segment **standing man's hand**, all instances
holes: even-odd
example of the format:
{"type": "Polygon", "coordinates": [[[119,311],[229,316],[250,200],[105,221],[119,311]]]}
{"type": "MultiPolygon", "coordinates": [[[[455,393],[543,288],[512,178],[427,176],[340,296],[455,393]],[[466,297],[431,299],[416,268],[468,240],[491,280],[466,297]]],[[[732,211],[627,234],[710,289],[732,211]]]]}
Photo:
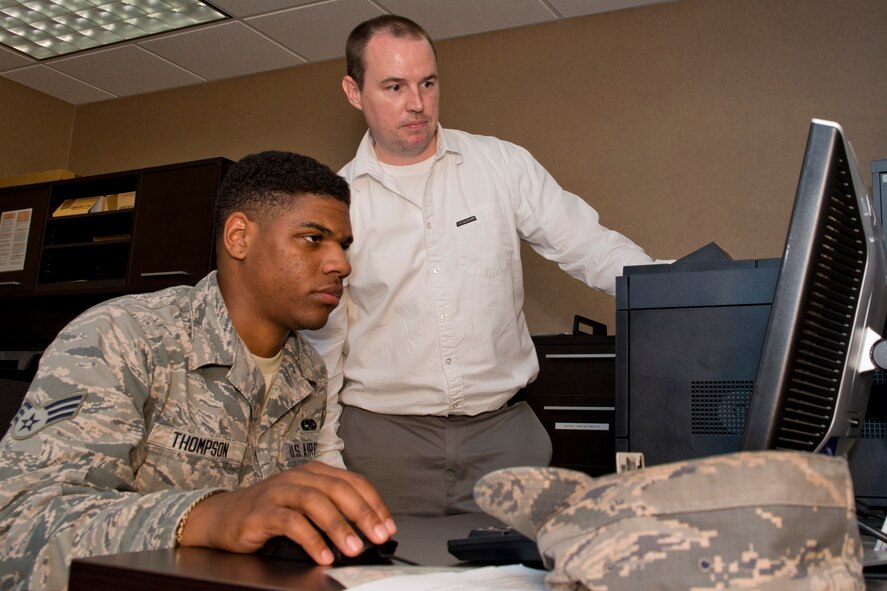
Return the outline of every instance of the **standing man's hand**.
{"type": "Polygon", "coordinates": [[[299,544],[320,564],[332,564],[333,555],[316,527],[322,529],[347,556],[355,556],[363,550],[363,545],[349,522],[354,523],[373,543],[382,543],[395,533],[396,529],[391,513],[379,494],[364,476],[317,462],[312,462],[275,475],[258,484],[238,490],[213,495],[198,503],[187,517],[181,537],[181,546],[203,546],[243,553],[255,552],[272,536],[285,536],[299,544]]]}

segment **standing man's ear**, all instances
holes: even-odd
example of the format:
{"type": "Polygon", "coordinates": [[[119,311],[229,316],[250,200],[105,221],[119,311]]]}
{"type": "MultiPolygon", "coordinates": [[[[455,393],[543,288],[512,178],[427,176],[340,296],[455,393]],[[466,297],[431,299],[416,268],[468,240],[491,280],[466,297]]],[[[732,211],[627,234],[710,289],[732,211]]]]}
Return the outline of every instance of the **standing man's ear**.
{"type": "Polygon", "coordinates": [[[228,254],[233,258],[239,260],[243,260],[246,256],[250,240],[250,235],[251,229],[254,224],[243,212],[234,212],[229,216],[225,222],[222,235],[224,247],[228,254]]]}
{"type": "Polygon", "coordinates": [[[361,93],[358,83],[351,77],[346,75],[343,79],[342,86],[348,100],[351,105],[359,110],[362,110],[361,99],[361,93]]]}

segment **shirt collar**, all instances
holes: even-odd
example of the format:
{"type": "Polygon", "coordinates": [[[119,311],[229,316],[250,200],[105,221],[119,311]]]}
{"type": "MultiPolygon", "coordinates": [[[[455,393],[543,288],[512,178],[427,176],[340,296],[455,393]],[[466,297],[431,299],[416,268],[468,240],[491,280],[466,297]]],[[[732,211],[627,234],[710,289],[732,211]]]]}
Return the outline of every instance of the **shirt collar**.
{"type": "Polygon", "coordinates": [[[194,368],[212,364],[229,366],[233,364],[240,340],[235,330],[217,282],[217,272],[213,271],[192,288],[189,294],[191,313],[191,341],[192,345],[189,364],[194,368]]]}
{"type": "MultiPolygon", "coordinates": [[[[381,165],[375,153],[373,139],[371,133],[368,129],[360,142],[354,161],[354,178],[368,174],[379,180],[383,175],[381,165]]],[[[454,137],[450,136],[439,122],[437,128],[437,143],[435,157],[437,161],[449,152],[457,155],[457,163],[462,163],[461,151],[454,137]]]]}
{"type": "MultiPolygon", "coordinates": [[[[191,289],[188,296],[190,301],[191,315],[191,339],[192,345],[190,360],[192,369],[209,364],[232,366],[238,354],[249,354],[248,350],[235,329],[223,297],[218,286],[217,271],[212,271],[191,289]]],[[[292,332],[284,343],[284,358],[302,355],[302,345],[292,332]]]]}
{"type": "MultiPolygon", "coordinates": [[[[192,288],[188,295],[191,309],[191,351],[189,357],[189,365],[191,370],[208,365],[230,366],[228,377],[232,384],[247,396],[253,405],[259,404],[261,390],[250,387],[253,382],[260,383],[261,374],[256,363],[248,361],[251,355],[235,330],[217,282],[217,271],[213,271],[192,288]]],[[[293,406],[315,388],[325,371],[318,357],[314,359],[305,348],[310,347],[299,334],[291,333],[285,342],[280,371],[273,390],[280,390],[278,383],[286,385],[269,416],[277,417],[293,406]],[[311,368],[307,375],[306,368],[311,368]],[[307,386],[302,384],[303,379],[307,386]]]]}

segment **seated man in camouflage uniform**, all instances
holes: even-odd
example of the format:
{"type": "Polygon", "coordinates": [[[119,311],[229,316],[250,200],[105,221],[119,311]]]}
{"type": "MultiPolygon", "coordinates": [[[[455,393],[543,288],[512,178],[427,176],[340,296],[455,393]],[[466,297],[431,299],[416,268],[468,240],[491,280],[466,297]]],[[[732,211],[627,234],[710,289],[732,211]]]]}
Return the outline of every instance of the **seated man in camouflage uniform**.
{"type": "Polygon", "coordinates": [[[215,209],[218,268],[193,287],[183,286],[148,294],[125,296],[94,307],[70,323],[47,349],[23,405],[0,445],[0,588],[64,588],[69,565],[73,557],[185,546],[205,546],[237,552],[253,552],[272,536],[285,535],[299,543],[320,563],[332,563],[332,554],[312,522],[349,556],[362,548],[349,519],[373,542],[382,543],[396,530],[387,506],[366,479],[344,470],[338,451],[326,449],[324,429],[327,381],[322,359],[297,331],[322,327],[341,296],[343,280],[351,271],[345,252],[352,240],[349,216],[349,187],[342,178],[310,158],[280,151],[247,156],[231,168],[220,189],[215,209]]]}

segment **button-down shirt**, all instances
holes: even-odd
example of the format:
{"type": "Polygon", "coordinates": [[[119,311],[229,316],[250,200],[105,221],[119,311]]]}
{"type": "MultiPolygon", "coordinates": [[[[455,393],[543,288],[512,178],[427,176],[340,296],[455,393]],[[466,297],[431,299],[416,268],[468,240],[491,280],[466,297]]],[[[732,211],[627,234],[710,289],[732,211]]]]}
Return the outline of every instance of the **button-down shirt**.
{"type": "Polygon", "coordinates": [[[397,179],[386,172],[376,157],[369,131],[364,137],[355,158],[340,171],[352,187],[351,219],[355,240],[349,251],[352,269],[341,304],[324,330],[305,334],[325,357],[330,374],[331,397],[330,420],[338,420],[335,396],[341,386],[340,401],[378,413],[420,415],[472,415],[497,409],[537,375],[538,365],[523,311],[524,295],[520,248],[521,239],[574,277],[599,290],[614,294],[616,277],[624,266],[655,262],[627,237],[600,225],[598,213],[579,197],[564,190],[525,149],[501,140],[438,127],[437,147],[421,203],[399,193],[397,179]]]}
{"type": "MultiPolygon", "coordinates": [[[[48,348],[22,407],[0,445],[0,588],[59,589],[66,585],[68,564],[72,557],[172,547],[179,518],[196,499],[212,489],[236,489],[315,458],[319,433],[324,422],[327,383],[322,359],[298,333],[286,340],[278,376],[266,398],[263,374],[233,327],[213,272],[195,287],[177,287],[150,294],[124,296],[87,311],[68,325],[48,348]]],[[[334,450],[332,463],[341,464],[341,457],[334,450]]]]}

